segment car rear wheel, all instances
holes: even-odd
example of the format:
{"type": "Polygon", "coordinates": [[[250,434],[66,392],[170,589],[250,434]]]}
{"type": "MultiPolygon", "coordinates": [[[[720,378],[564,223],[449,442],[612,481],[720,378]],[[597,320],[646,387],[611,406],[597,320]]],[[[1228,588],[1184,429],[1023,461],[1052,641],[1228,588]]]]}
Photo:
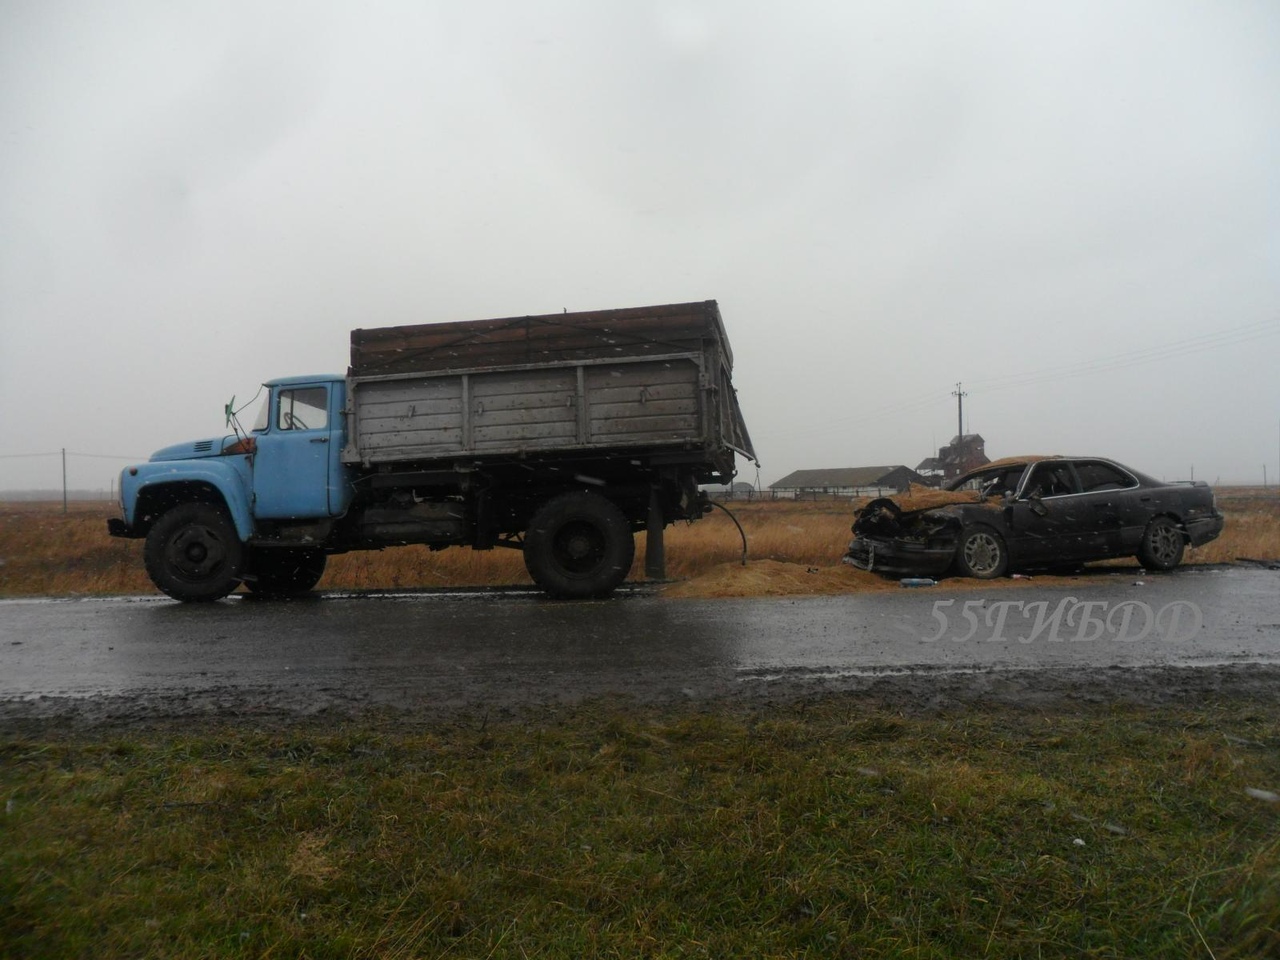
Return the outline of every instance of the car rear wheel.
{"type": "Polygon", "coordinates": [[[1182,532],[1174,521],[1167,517],[1157,517],[1150,522],[1145,530],[1137,558],[1144,567],[1155,570],[1171,570],[1181,562],[1185,546],[1185,542],[1182,532]]]}
{"type": "Polygon", "coordinates": [[[157,520],[147,535],[144,552],[145,567],[154,584],[164,593],[175,599],[186,602],[206,602],[220,599],[233,591],[240,581],[244,549],[235,530],[222,508],[206,503],[189,503],[172,508],[157,520]]]}
{"type": "Polygon", "coordinates": [[[1008,550],[1002,537],[993,529],[983,526],[973,526],[962,531],[956,554],[955,563],[960,575],[980,579],[995,579],[1004,575],[1008,566],[1008,550]]]}
{"type": "Polygon", "coordinates": [[[538,585],[554,597],[576,599],[606,596],[623,582],[633,562],[635,547],[634,536],[624,514],[613,502],[596,493],[582,491],[562,494],[551,499],[536,512],[525,535],[524,558],[527,570],[538,585]]]}

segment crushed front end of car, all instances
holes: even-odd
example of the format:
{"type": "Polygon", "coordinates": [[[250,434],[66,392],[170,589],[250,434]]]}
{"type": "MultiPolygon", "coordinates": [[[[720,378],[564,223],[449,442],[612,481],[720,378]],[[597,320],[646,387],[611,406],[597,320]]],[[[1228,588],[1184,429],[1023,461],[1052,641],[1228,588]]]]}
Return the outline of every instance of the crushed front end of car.
{"type": "Polygon", "coordinates": [[[877,498],[855,511],[855,520],[852,526],[853,538],[842,561],[863,570],[894,576],[908,575],[935,576],[943,574],[952,566],[962,524],[954,507],[905,510],[892,498],[877,498]]]}

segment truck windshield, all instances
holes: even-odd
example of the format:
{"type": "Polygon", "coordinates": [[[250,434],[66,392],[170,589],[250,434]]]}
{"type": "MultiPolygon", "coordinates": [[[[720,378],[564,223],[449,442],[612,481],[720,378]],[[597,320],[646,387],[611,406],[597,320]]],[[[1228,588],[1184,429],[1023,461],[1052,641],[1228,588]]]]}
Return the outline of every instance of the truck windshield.
{"type": "Polygon", "coordinates": [[[270,402],[271,398],[270,391],[267,391],[260,404],[252,429],[253,432],[262,432],[267,429],[269,422],[270,402]]]}

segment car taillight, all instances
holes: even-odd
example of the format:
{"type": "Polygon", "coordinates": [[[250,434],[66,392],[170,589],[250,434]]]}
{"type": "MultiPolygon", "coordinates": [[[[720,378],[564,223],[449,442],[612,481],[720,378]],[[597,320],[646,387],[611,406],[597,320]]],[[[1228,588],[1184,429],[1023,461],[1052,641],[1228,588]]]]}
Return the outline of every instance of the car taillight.
{"type": "Polygon", "coordinates": [[[256,452],[256,437],[245,437],[226,447],[222,451],[223,455],[252,454],[256,452]]]}

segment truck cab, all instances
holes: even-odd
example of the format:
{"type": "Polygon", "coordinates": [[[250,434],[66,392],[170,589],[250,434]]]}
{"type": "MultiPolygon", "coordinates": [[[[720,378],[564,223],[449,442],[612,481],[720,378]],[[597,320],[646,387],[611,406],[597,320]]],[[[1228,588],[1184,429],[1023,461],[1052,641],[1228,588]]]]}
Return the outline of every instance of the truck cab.
{"type": "Polygon", "coordinates": [[[326,552],[324,546],[334,519],[346,513],[353,493],[348,470],[339,459],[345,436],[345,380],[331,375],[281,378],[265,383],[267,392],[251,431],[173,445],[155,452],[147,463],[128,467],[122,472],[120,486],[121,517],[108,520],[108,531],[114,536],[146,539],[145,559],[149,575],[163,591],[179,600],[212,600],[227,595],[243,580],[253,592],[291,593],[312,588],[324,571],[326,552]]]}

